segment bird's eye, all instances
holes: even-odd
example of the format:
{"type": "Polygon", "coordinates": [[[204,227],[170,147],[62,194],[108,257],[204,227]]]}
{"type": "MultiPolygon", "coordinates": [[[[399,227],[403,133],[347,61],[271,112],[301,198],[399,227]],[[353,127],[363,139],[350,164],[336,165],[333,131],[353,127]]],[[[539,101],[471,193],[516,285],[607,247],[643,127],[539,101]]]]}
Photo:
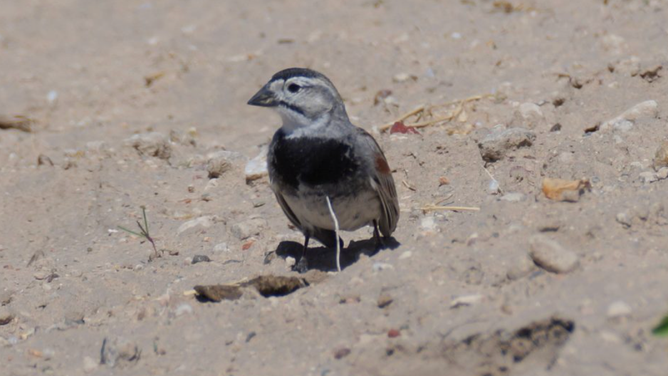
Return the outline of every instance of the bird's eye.
{"type": "Polygon", "coordinates": [[[288,91],[290,91],[292,93],[297,93],[301,88],[302,87],[298,85],[293,83],[288,86],[288,91]]]}

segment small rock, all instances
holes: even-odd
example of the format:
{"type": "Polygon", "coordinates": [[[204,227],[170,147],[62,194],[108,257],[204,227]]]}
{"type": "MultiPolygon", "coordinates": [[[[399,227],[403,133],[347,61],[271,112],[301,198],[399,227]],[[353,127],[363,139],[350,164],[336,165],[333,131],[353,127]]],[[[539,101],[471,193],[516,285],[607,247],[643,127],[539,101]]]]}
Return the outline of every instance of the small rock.
{"type": "Polygon", "coordinates": [[[195,255],[192,259],[191,263],[194,264],[196,264],[202,262],[210,262],[211,260],[208,256],[204,255],[195,255]]]}
{"type": "Polygon", "coordinates": [[[286,264],[289,268],[293,267],[296,263],[296,259],[294,257],[288,256],[285,259],[286,264]]]}
{"type": "Polygon", "coordinates": [[[83,362],[83,366],[84,372],[89,373],[90,373],[96,370],[99,366],[99,362],[92,358],[88,356],[85,356],[83,362]]]}
{"type": "Polygon", "coordinates": [[[9,308],[2,306],[4,307],[0,307],[0,326],[6,325],[10,323],[14,318],[14,314],[9,310],[9,308]]]}
{"type": "Polygon", "coordinates": [[[493,132],[485,137],[478,145],[480,149],[483,160],[489,162],[493,162],[502,159],[508,151],[524,147],[528,147],[532,145],[535,140],[536,136],[534,132],[520,128],[511,128],[505,130],[493,132]]]}
{"type": "Polygon", "coordinates": [[[340,348],[334,351],[334,358],[338,360],[339,359],[341,359],[347,356],[351,353],[351,350],[348,348],[340,348]]]}
{"type": "Polygon", "coordinates": [[[265,146],[256,157],[247,162],[244,171],[247,183],[261,178],[268,175],[267,162],[267,150],[268,150],[265,146]]]}
{"type": "Polygon", "coordinates": [[[435,222],[435,220],[433,216],[428,216],[421,219],[420,224],[421,229],[425,231],[432,231],[436,230],[437,226],[435,222]]]}
{"type": "Polygon", "coordinates": [[[393,301],[393,299],[389,294],[383,293],[378,297],[377,304],[378,308],[385,308],[389,306],[393,301]]]}
{"type": "Polygon", "coordinates": [[[186,231],[197,227],[208,228],[212,226],[217,218],[216,216],[205,216],[195,219],[191,220],[182,224],[177,230],[177,234],[179,235],[186,231]]]}
{"type": "Polygon", "coordinates": [[[658,170],[656,175],[659,180],[663,180],[667,178],[668,178],[668,167],[663,167],[658,170]]]}
{"type": "Polygon", "coordinates": [[[628,316],[632,313],[631,307],[623,301],[619,300],[610,304],[608,308],[607,313],[608,318],[616,318],[628,316]]]}
{"type": "Polygon", "coordinates": [[[223,242],[224,243],[220,243],[215,246],[214,245],[213,251],[217,253],[222,252],[229,252],[229,247],[227,243],[223,242]]]}
{"type": "Polygon", "coordinates": [[[399,330],[395,329],[390,329],[387,334],[388,338],[395,338],[400,336],[401,334],[399,330]]]}
{"type": "Polygon", "coordinates": [[[663,167],[668,167],[668,140],[664,140],[658,148],[655,154],[654,158],[653,163],[655,170],[657,170],[663,167]]]}
{"type": "Polygon", "coordinates": [[[507,271],[506,275],[508,279],[512,281],[520,279],[528,275],[535,269],[535,265],[532,259],[524,255],[523,256],[514,261],[507,271]]]}
{"type": "Polygon", "coordinates": [[[169,159],[171,155],[171,146],[167,137],[160,133],[156,132],[150,132],[152,133],[141,134],[137,134],[125,140],[125,144],[134,148],[142,155],[160,158],[161,159],[169,159]]]}
{"type": "Polygon", "coordinates": [[[521,193],[513,192],[515,193],[508,193],[504,195],[500,198],[500,200],[510,202],[517,202],[524,201],[525,197],[525,195],[521,193]]]}
{"type": "Polygon", "coordinates": [[[103,341],[102,347],[100,352],[101,356],[100,364],[105,364],[110,367],[114,367],[122,363],[135,363],[139,361],[141,355],[141,351],[139,347],[136,343],[117,339],[110,339],[105,338],[103,341]]]}
{"type": "Polygon", "coordinates": [[[390,264],[386,263],[376,262],[372,265],[372,269],[374,272],[378,272],[384,270],[394,269],[394,266],[390,264]]]}
{"type": "Polygon", "coordinates": [[[231,169],[233,165],[230,159],[231,152],[227,151],[218,151],[210,155],[207,164],[207,170],[209,179],[213,179],[218,178],[231,169]]]}
{"type": "Polygon", "coordinates": [[[514,115],[514,119],[513,124],[531,129],[535,128],[537,126],[544,121],[544,115],[542,111],[538,105],[534,103],[522,103],[517,110],[514,115]]]}
{"type": "Polygon", "coordinates": [[[615,54],[621,54],[627,48],[627,44],[624,38],[620,36],[612,34],[608,34],[603,36],[601,40],[604,49],[615,54]]]}
{"type": "Polygon", "coordinates": [[[50,166],[54,166],[54,164],[51,159],[47,156],[43,154],[41,154],[38,156],[38,160],[37,162],[38,166],[46,165],[50,166]]]}
{"type": "Polygon", "coordinates": [[[463,306],[469,306],[478,303],[482,300],[483,296],[479,294],[474,294],[470,295],[460,296],[455,298],[451,301],[450,308],[457,308],[463,306]]]}
{"type": "Polygon", "coordinates": [[[255,218],[243,222],[234,224],[230,229],[232,233],[236,238],[240,240],[244,240],[252,236],[260,234],[261,231],[267,227],[267,221],[263,219],[259,218],[255,218]]]}
{"type": "Polygon", "coordinates": [[[416,76],[405,73],[398,73],[400,74],[396,74],[393,78],[393,81],[397,83],[402,83],[412,79],[413,80],[417,80],[417,78],[416,76]]]}
{"type": "Polygon", "coordinates": [[[611,64],[607,67],[610,70],[623,75],[632,76],[636,76],[640,71],[640,59],[635,56],[628,57],[630,58],[620,60],[615,64],[611,64]]]}
{"type": "Polygon", "coordinates": [[[72,327],[85,324],[85,317],[83,312],[75,309],[71,310],[69,310],[65,315],[64,320],[65,326],[70,327],[72,327]]]}
{"type": "Polygon", "coordinates": [[[581,195],[587,190],[591,189],[591,184],[588,179],[572,180],[566,180],[547,177],[543,179],[542,186],[542,191],[547,198],[558,201],[573,202],[579,201],[581,195]]]}
{"type": "Polygon", "coordinates": [[[187,303],[182,303],[175,309],[174,313],[176,317],[186,314],[191,314],[193,313],[193,309],[191,305],[187,303]]]}
{"type": "Polygon", "coordinates": [[[575,269],[579,264],[579,258],[576,253],[565,248],[555,241],[548,238],[542,235],[536,235],[530,239],[530,250],[529,255],[538,266],[550,272],[557,273],[567,273],[575,269]]]}
{"type": "Polygon", "coordinates": [[[621,212],[616,215],[616,221],[621,224],[625,227],[627,228],[631,227],[632,223],[632,219],[631,214],[630,216],[628,212],[621,212]]]}
{"type": "Polygon", "coordinates": [[[410,251],[405,251],[397,258],[400,260],[402,260],[410,258],[412,256],[412,252],[410,251]]]}
{"type": "Polygon", "coordinates": [[[653,100],[649,100],[637,104],[616,117],[601,124],[599,128],[601,130],[607,130],[612,128],[622,130],[629,130],[636,122],[638,120],[649,118],[656,118],[658,115],[658,103],[653,100]]]}
{"type": "Polygon", "coordinates": [[[646,171],[639,174],[639,177],[644,184],[649,184],[658,180],[658,178],[657,173],[656,173],[652,171],[646,171]]]}

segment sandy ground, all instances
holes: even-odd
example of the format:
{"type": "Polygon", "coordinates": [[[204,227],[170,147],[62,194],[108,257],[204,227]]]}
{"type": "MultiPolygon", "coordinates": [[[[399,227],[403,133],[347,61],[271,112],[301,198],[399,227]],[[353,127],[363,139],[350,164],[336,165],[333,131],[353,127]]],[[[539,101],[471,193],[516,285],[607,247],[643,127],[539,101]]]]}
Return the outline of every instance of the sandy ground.
{"type": "Polygon", "coordinates": [[[531,375],[666,375],[668,342],[650,332],[668,310],[668,180],[655,153],[667,135],[668,4],[659,0],[431,1],[171,1],[6,0],[0,2],[0,117],[16,126],[16,114],[32,119],[31,132],[0,128],[0,375],[166,374],[205,375],[531,375]],[[368,229],[343,235],[354,244],[342,253],[343,272],[335,273],[334,253],[312,243],[313,270],[302,276],[290,270],[303,237],[291,228],[271,194],[265,177],[246,183],[246,162],[260,154],[281,120],[269,111],[244,104],[276,71],[290,66],[310,67],[329,75],[344,97],[353,122],[372,132],[384,149],[395,174],[402,212],[393,248],[373,253],[368,229]],[[285,296],[266,298],[248,286],[238,300],[207,302],[191,293],[196,285],[233,284],[268,275],[304,278],[309,285],[285,296]],[[420,129],[420,135],[380,133],[377,128],[421,104],[433,109],[432,116],[406,119],[408,124],[457,112],[454,119],[420,129]],[[590,184],[568,202],[547,199],[541,189],[544,178],[587,179],[590,184]],[[151,244],[118,228],[136,229],[145,205],[151,233],[164,256],[150,261],[151,244]],[[436,204],[481,208],[477,211],[422,210],[436,204]],[[484,96],[461,105],[448,103],[478,95],[484,96]],[[220,177],[208,178],[217,167],[220,177]]]}

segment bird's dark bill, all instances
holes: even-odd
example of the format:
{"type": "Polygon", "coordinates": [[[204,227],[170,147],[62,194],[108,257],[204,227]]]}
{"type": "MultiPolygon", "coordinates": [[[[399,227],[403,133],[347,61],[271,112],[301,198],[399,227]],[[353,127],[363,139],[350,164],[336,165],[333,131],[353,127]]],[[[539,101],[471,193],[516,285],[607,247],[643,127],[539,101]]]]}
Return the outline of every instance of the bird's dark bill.
{"type": "Polygon", "coordinates": [[[265,86],[256,93],[246,104],[257,106],[268,107],[273,107],[279,105],[272,91],[266,86],[265,86]]]}

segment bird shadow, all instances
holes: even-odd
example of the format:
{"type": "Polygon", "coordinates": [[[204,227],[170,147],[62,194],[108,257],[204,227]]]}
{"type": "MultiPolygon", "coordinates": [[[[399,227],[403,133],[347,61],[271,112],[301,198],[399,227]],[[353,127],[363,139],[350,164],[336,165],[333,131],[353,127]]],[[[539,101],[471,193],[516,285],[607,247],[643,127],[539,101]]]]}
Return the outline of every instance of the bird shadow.
{"type": "MultiPolygon", "coordinates": [[[[372,257],[380,251],[387,249],[393,250],[402,245],[393,237],[383,239],[383,246],[377,247],[376,242],[373,238],[368,240],[356,241],[351,241],[348,246],[341,249],[340,260],[341,269],[344,269],[358,261],[361,255],[372,257]]],[[[309,247],[306,254],[308,262],[308,270],[318,270],[326,272],[333,271],[337,271],[336,258],[336,248],[321,247],[309,247]]],[[[284,241],[279,244],[274,252],[279,257],[283,258],[292,257],[298,262],[302,255],[303,248],[303,244],[292,241],[284,241]]]]}

